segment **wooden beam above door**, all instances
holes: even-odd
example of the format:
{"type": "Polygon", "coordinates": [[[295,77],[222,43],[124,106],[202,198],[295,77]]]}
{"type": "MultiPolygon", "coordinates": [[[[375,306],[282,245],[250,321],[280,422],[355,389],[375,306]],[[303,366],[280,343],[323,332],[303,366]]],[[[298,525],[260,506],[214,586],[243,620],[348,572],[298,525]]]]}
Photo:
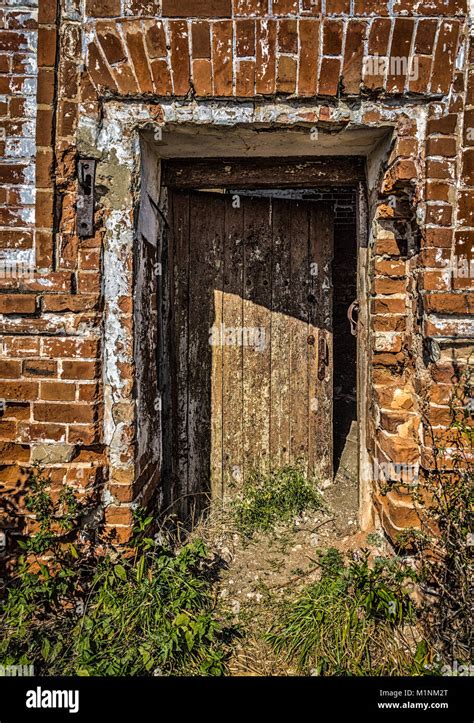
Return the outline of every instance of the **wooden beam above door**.
{"type": "Polygon", "coordinates": [[[338,157],[274,159],[270,158],[193,159],[173,159],[164,162],[162,182],[165,187],[188,189],[213,188],[314,188],[320,186],[351,186],[365,180],[365,159],[361,157],[338,157]]]}

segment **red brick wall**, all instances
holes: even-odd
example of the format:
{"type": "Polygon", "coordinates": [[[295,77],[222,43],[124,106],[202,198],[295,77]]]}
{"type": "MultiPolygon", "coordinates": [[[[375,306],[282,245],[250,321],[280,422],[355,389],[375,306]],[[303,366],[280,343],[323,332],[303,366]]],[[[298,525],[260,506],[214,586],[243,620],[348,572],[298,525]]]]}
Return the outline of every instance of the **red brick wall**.
{"type": "MultiPolygon", "coordinates": [[[[395,140],[373,211],[376,219],[371,266],[371,352],[370,451],[375,459],[429,463],[429,451],[421,424],[423,413],[442,430],[447,420],[447,390],[450,368],[444,357],[437,363],[423,363],[421,348],[424,336],[452,341],[472,336],[472,279],[452,274],[457,258],[472,260],[473,135],[467,130],[474,125],[472,53],[458,54],[466,36],[466,1],[354,0],[352,16],[350,0],[326,0],[324,16],[319,0],[181,0],[86,0],[84,18],[80,2],[39,0],[39,14],[0,10],[0,108],[5,137],[26,139],[25,156],[8,155],[15,143],[0,139],[0,252],[12,259],[17,251],[34,250],[35,274],[3,278],[0,308],[4,355],[0,365],[0,396],[7,404],[0,426],[2,451],[0,479],[9,491],[25,466],[38,459],[50,468],[54,483],[71,482],[108,506],[105,520],[124,540],[130,532],[131,503],[143,488],[143,481],[137,486],[132,466],[110,476],[110,444],[104,431],[103,376],[103,254],[109,209],[99,202],[93,239],[81,240],[76,235],[76,165],[79,122],[99,123],[108,100],[148,102],[156,120],[161,117],[159,100],[266,99],[277,104],[292,98],[314,106],[308,122],[347,122],[352,111],[345,101],[356,99],[365,104],[358,120],[364,127],[392,126],[395,140]],[[396,70],[366,72],[367,55],[416,58],[418,76],[411,79],[396,70]],[[19,191],[36,172],[36,206],[34,227],[31,200],[19,191]],[[414,120],[409,105],[430,109],[426,127],[414,120]],[[31,88],[37,92],[36,129],[32,131],[31,88]],[[26,32],[38,37],[37,70],[34,58],[26,32]]],[[[395,494],[376,497],[385,527],[392,534],[413,521],[409,503],[395,494]]],[[[124,326],[133,333],[133,303],[128,296],[118,299],[124,326]]],[[[132,458],[136,433],[134,420],[122,423],[132,458]]],[[[133,385],[133,357],[122,363],[122,377],[133,385]]]]}

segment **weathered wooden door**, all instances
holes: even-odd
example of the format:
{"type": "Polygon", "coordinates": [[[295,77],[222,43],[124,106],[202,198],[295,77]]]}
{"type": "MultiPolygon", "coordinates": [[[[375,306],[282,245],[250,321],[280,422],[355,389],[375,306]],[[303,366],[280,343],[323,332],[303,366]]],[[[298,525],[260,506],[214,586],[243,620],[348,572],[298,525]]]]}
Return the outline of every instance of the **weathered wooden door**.
{"type": "Polygon", "coordinates": [[[217,498],[239,487],[251,468],[269,463],[275,467],[302,459],[309,471],[325,479],[332,476],[332,207],[321,203],[289,199],[202,192],[174,191],[170,195],[172,230],[169,261],[171,296],[171,469],[181,495],[197,496],[209,490],[217,498]]]}

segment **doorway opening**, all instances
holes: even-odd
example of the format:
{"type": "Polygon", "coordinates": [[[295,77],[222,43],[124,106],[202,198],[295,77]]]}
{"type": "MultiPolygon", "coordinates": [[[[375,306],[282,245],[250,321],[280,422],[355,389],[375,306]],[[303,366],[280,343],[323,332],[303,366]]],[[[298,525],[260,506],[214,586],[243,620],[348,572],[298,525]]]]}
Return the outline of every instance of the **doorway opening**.
{"type": "Polygon", "coordinates": [[[176,160],[165,165],[162,184],[168,189],[168,230],[163,241],[160,299],[163,324],[159,357],[162,416],[162,478],[168,504],[176,504],[181,516],[193,518],[213,500],[229,497],[239,489],[251,468],[267,465],[275,467],[298,462],[326,486],[343,473],[358,488],[357,345],[346,311],[357,296],[357,258],[356,189],[354,185],[310,187],[298,187],[298,177],[288,183],[287,170],[277,175],[263,172],[246,184],[234,158],[234,174],[222,184],[222,173],[201,174],[199,182],[181,171],[186,162],[176,160]]]}

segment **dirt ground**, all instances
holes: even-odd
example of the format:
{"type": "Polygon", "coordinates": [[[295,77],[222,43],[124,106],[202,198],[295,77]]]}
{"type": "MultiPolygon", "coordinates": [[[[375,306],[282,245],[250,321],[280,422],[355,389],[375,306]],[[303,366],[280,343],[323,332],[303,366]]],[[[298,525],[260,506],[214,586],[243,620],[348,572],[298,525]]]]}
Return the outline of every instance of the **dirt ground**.
{"type": "Polygon", "coordinates": [[[279,526],[272,533],[255,535],[250,541],[243,539],[233,527],[230,517],[220,513],[210,516],[204,524],[195,529],[194,535],[201,537],[221,560],[221,569],[215,592],[219,613],[224,621],[238,626],[242,631],[242,637],[234,647],[230,662],[230,675],[294,675],[298,673],[276,656],[262,638],[278,613],[278,609],[284,600],[319,577],[318,550],[325,550],[331,547],[356,555],[358,550],[367,549],[373,554],[381,555],[387,552],[383,538],[358,532],[357,523],[357,486],[352,476],[341,471],[332,485],[323,491],[324,509],[302,515],[291,523],[279,526]]]}

